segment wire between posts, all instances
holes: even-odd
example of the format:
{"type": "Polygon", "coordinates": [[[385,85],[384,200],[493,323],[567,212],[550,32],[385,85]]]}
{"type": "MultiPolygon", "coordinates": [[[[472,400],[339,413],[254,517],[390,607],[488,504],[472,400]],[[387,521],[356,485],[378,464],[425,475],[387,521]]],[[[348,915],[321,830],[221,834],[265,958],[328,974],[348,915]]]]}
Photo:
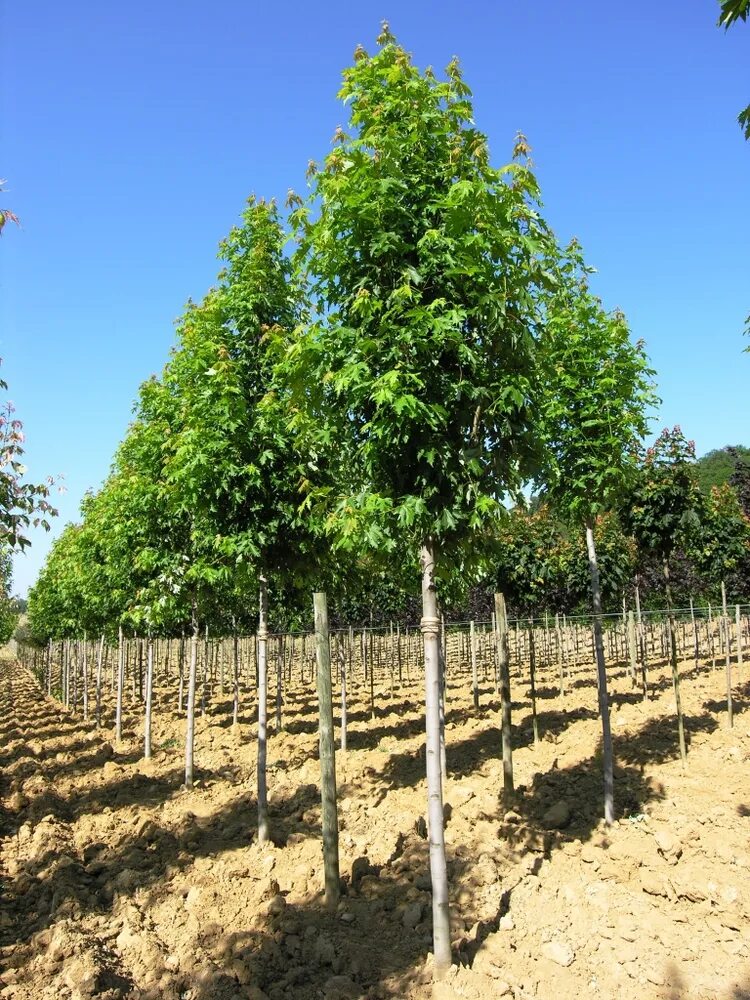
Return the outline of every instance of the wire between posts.
{"type": "Polygon", "coordinates": [[[420,628],[423,635],[430,634],[440,635],[441,619],[436,617],[422,617],[420,620],[420,628]]]}

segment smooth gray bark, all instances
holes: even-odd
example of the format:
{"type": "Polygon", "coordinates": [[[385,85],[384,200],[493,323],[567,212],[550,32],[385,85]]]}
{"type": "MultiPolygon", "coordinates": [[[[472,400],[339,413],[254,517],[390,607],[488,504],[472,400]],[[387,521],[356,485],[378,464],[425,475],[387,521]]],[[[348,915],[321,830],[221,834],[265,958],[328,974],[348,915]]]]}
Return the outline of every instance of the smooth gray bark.
{"type": "Polygon", "coordinates": [[[343,637],[342,636],[338,644],[338,652],[340,672],[341,698],[340,749],[345,753],[347,749],[347,666],[346,657],[343,644],[343,637]]]}
{"type": "Polygon", "coordinates": [[[84,633],[83,646],[82,678],[83,692],[82,705],[83,703],[83,719],[86,723],[89,718],[89,706],[88,687],[89,683],[88,668],[88,662],[87,639],[86,633],[84,633]]]}
{"type": "Polygon", "coordinates": [[[190,790],[193,786],[194,766],[194,746],[195,712],[199,630],[197,621],[194,617],[193,630],[191,641],[188,682],[186,724],[185,759],[185,787],[190,790]]]}
{"type": "Polygon", "coordinates": [[[731,662],[731,636],[727,606],[725,581],[722,580],[721,584],[722,604],[725,638],[725,663],[726,681],[727,701],[728,723],[729,727],[733,728],[733,710],[732,687],[731,662]]]}
{"type": "Polygon", "coordinates": [[[317,689],[319,708],[319,752],[321,772],[321,804],[325,897],[326,906],[333,908],[339,903],[340,891],[337,798],[331,669],[330,643],[326,594],[321,592],[315,592],[313,598],[317,669],[317,689]]]}
{"type": "Polygon", "coordinates": [[[152,755],[152,704],[153,696],[154,652],[153,641],[149,636],[147,650],[146,679],[145,706],[144,749],[144,759],[150,759],[152,755]]]}
{"type": "Polygon", "coordinates": [[[737,649],[738,677],[740,682],[742,681],[743,667],[742,629],[740,605],[738,603],[735,608],[736,641],[737,649]]]}
{"type": "Polygon", "coordinates": [[[586,524],[586,537],[592,598],[594,638],[598,683],[598,699],[600,716],[602,727],[602,750],[604,781],[604,816],[607,826],[614,822],[614,797],[613,754],[606,669],[602,636],[602,615],[600,582],[592,523],[586,524]]]}
{"type": "Polygon", "coordinates": [[[439,638],[440,632],[435,581],[435,556],[432,542],[428,541],[421,548],[422,579],[422,610],[421,629],[423,634],[425,669],[426,739],[426,764],[430,867],[432,890],[434,977],[441,980],[451,966],[450,921],[446,856],[445,852],[441,754],[440,711],[441,687],[439,638]]]}
{"type": "Polygon", "coordinates": [[[97,728],[101,726],[101,713],[102,683],[103,661],[103,651],[105,638],[103,633],[99,643],[97,656],[96,673],[95,710],[95,720],[97,728]]]}
{"type": "Polygon", "coordinates": [[[232,668],[233,690],[233,725],[237,726],[239,722],[239,677],[240,673],[239,664],[239,640],[235,630],[233,636],[233,661],[232,668]]]}
{"type": "Polygon", "coordinates": [[[473,620],[470,623],[470,649],[472,676],[472,682],[473,702],[475,711],[479,711],[479,693],[477,669],[477,656],[476,643],[475,624],[473,620]]]}
{"type": "Polygon", "coordinates": [[[283,637],[279,635],[276,662],[276,700],[275,704],[276,720],[276,731],[279,732],[283,729],[282,720],[282,678],[283,652],[283,637]]]}
{"type": "Polygon", "coordinates": [[[680,683],[678,667],[674,614],[672,608],[672,600],[669,563],[666,558],[663,563],[663,570],[665,582],[665,592],[668,616],[669,648],[670,660],[678,726],[678,735],[681,758],[684,764],[686,757],[686,746],[680,692],[680,683]]]}
{"type": "Polygon", "coordinates": [[[258,841],[263,844],[269,840],[269,828],[267,794],[267,685],[268,621],[268,594],[266,577],[262,572],[259,577],[259,624],[257,638],[258,709],[257,783],[258,817],[258,841]]]}
{"type": "Polygon", "coordinates": [[[532,710],[533,733],[535,744],[539,742],[539,733],[536,700],[536,655],[534,631],[533,618],[530,622],[529,635],[530,682],[532,710]]]}
{"type": "Polygon", "coordinates": [[[512,755],[512,731],[510,674],[507,615],[504,594],[495,592],[494,599],[495,611],[497,671],[501,701],[501,732],[503,763],[503,798],[506,805],[510,805],[515,797],[512,755]]]}
{"type": "Polygon", "coordinates": [[[123,691],[125,679],[124,644],[122,627],[120,627],[118,634],[118,660],[117,683],[116,709],[115,728],[115,739],[118,744],[122,741],[122,723],[123,691]]]}

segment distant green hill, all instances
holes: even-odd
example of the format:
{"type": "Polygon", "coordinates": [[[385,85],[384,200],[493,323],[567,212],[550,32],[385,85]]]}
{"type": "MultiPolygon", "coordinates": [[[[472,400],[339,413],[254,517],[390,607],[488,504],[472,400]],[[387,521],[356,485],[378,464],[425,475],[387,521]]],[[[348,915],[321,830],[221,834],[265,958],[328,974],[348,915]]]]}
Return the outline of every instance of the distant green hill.
{"type": "Polygon", "coordinates": [[[708,494],[712,486],[727,483],[740,462],[750,463],[750,448],[740,445],[735,445],[712,450],[697,461],[697,473],[699,485],[702,492],[708,494]]]}

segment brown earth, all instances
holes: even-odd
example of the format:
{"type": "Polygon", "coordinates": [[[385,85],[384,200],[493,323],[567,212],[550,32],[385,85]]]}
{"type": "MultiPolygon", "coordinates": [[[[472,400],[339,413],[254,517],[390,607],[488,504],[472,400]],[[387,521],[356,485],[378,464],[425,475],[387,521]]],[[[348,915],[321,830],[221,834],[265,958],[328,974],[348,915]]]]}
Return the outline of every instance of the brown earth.
{"type": "MultiPolygon", "coordinates": [[[[198,787],[181,790],[183,721],[174,710],[174,692],[158,692],[152,763],[142,761],[140,707],[130,704],[125,743],[114,749],[110,730],[98,732],[46,697],[20,665],[5,662],[0,677],[1,854],[0,997],[30,1000],[101,997],[178,1000],[402,998],[425,1000],[432,995],[430,901],[427,855],[421,689],[415,684],[378,694],[378,717],[371,721],[366,692],[356,688],[350,701],[349,751],[338,759],[341,867],[347,890],[336,913],[323,909],[315,692],[294,690],[285,693],[284,730],[271,736],[269,751],[273,846],[255,844],[255,750],[248,694],[241,729],[231,729],[229,699],[221,694],[196,727],[198,787]]],[[[732,1000],[750,996],[750,687],[738,687],[734,730],[726,726],[723,672],[683,664],[683,698],[689,738],[689,765],[683,770],[677,748],[671,680],[663,667],[651,671],[655,697],[644,704],[622,671],[612,671],[617,823],[608,831],[601,825],[600,729],[593,672],[580,674],[562,700],[554,687],[539,686],[540,742],[533,743],[527,686],[518,680],[514,692],[516,807],[508,811],[500,805],[499,706],[493,690],[482,685],[482,709],[475,717],[465,676],[448,686],[446,816],[456,966],[435,997],[573,999],[581,996],[732,1000]]]]}

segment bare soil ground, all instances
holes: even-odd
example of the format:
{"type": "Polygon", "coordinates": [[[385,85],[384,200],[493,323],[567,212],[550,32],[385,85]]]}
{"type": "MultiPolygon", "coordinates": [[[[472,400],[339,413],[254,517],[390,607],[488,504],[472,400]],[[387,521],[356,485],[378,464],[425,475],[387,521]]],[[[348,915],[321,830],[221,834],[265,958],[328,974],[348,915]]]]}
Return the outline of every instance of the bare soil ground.
{"type": "MultiPolygon", "coordinates": [[[[378,716],[371,721],[365,690],[355,689],[350,704],[349,752],[338,756],[341,869],[347,888],[337,913],[323,909],[315,695],[311,690],[285,694],[284,731],[272,735],[269,748],[273,846],[255,844],[255,752],[251,696],[245,695],[243,725],[232,730],[228,697],[219,695],[196,731],[198,783],[192,792],[182,790],[184,721],[174,711],[174,692],[158,692],[152,763],[142,761],[140,706],[129,704],[126,742],[115,749],[111,730],[97,731],[44,696],[27,673],[8,660],[0,673],[0,965],[0,996],[20,1000],[128,998],[177,1000],[403,998],[422,1000],[432,996],[430,902],[425,815],[422,691],[416,682],[378,695],[378,716]]],[[[516,807],[502,807],[498,700],[490,686],[482,685],[482,709],[475,715],[466,678],[448,686],[446,824],[457,966],[434,995],[445,998],[641,998],[735,1000],[750,996],[750,688],[738,685],[734,730],[726,726],[723,672],[683,663],[683,698],[689,738],[688,768],[679,762],[671,681],[665,668],[651,670],[655,697],[644,704],[622,671],[612,672],[617,823],[606,832],[601,823],[600,728],[593,671],[580,674],[564,699],[541,677],[538,704],[541,739],[534,745],[527,686],[518,681],[514,691],[516,807]]]]}

